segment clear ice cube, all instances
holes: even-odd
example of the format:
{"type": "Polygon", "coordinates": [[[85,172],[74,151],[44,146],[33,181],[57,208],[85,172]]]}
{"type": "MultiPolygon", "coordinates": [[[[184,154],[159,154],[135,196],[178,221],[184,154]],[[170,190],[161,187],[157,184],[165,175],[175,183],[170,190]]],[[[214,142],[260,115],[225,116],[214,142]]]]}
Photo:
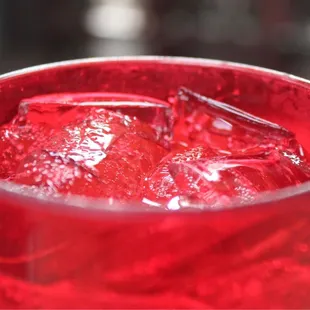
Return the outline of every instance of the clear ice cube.
{"type": "Polygon", "coordinates": [[[301,146],[296,142],[294,133],[276,124],[260,118],[228,104],[203,96],[186,88],[181,88],[173,105],[176,118],[174,129],[174,138],[179,144],[194,145],[206,144],[216,150],[220,153],[229,155],[236,154],[255,154],[263,150],[278,148],[282,150],[288,149],[298,152],[301,156],[303,151],[301,146]]]}
{"type": "Polygon", "coordinates": [[[180,203],[187,207],[197,204],[202,204],[209,208],[227,207],[231,205],[235,202],[244,203],[248,203],[254,200],[259,193],[278,189],[298,184],[310,180],[310,170],[308,164],[296,155],[287,151],[285,152],[272,151],[254,155],[230,156],[217,156],[213,158],[198,160],[190,162],[170,163],[169,170],[180,193],[181,198],[180,203]]]}
{"type": "Polygon", "coordinates": [[[151,127],[157,135],[158,141],[168,148],[171,138],[173,121],[172,118],[172,111],[168,103],[156,99],[138,95],[115,93],[102,93],[68,93],[50,94],[37,96],[23,100],[19,107],[19,114],[22,119],[25,118],[33,123],[44,123],[54,125],[57,123],[60,125],[65,125],[74,119],[82,118],[90,109],[100,114],[102,109],[114,111],[137,119],[151,127]]]}
{"type": "MultiPolygon", "coordinates": [[[[88,196],[94,196],[124,200],[129,199],[133,200],[138,199],[142,195],[143,183],[147,173],[152,170],[167,153],[166,149],[158,143],[156,133],[146,124],[132,117],[108,110],[101,109],[99,114],[97,109],[85,112],[83,120],[75,120],[63,127],[55,129],[53,136],[40,145],[37,150],[48,154],[54,158],[60,158],[69,163],[74,163],[74,167],[83,169],[93,175],[100,181],[101,188],[94,186],[94,193],[89,190],[86,191],[88,196]]],[[[26,155],[27,167],[26,171],[19,170],[13,181],[21,184],[30,185],[37,185],[36,180],[40,178],[37,174],[38,165],[44,166],[44,161],[37,159],[26,155]],[[33,168],[29,172],[29,166],[33,168]],[[22,175],[26,174],[26,178],[22,175]]],[[[48,160],[46,168],[39,171],[50,177],[45,183],[49,183],[48,188],[57,192],[67,191],[68,193],[81,194],[85,191],[82,183],[80,193],[78,187],[54,186],[54,180],[58,184],[58,170],[63,166],[48,160]]],[[[64,179],[63,171],[59,175],[64,179]]],[[[76,183],[73,176],[72,180],[76,183]]]]}

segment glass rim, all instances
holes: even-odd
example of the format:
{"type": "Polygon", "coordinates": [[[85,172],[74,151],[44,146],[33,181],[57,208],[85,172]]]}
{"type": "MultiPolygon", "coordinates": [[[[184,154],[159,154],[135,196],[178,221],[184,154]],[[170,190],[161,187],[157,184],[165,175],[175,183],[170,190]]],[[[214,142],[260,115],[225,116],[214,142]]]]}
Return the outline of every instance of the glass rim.
{"type": "MultiPolygon", "coordinates": [[[[21,190],[21,186],[12,182],[0,180],[0,199],[11,204],[32,207],[46,208],[63,213],[65,211],[75,211],[80,210],[84,213],[96,215],[101,214],[109,215],[122,214],[157,214],[178,213],[182,214],[203,213],[220,213],[257,206],[296,197],[310,192],[310,181],[297,186],[292,186],[270,192],[266,192],[261,194],[252,202],[248,204],[241,204],[237,202],[229,208],[209,209],[208,208],[179,211],[168,210],[158,207],[152,207],[152,210],[141,209],[141,202],[129,202],[126,204],[115,204],[111,205],[107,199],[99,198],[89,198],[81,196],[76,196],[51,198],[46,196],[38,197],[31,189],[21,190]],[[126,209],[126,205],[132,206],[126,209]]],[[[75,65],[81,65],[112,62],[129,62],[133,61],[150,62],[158,62],[164,64],[174,64],[182,66],[189,66],[194,65],[206,67],[219,67],[238,70],[249,70],[253,72],[266,74],[310,89],[310,81],[306,79],[290,74],[279,71],[251,65],[234,62],[211,59],[183,57],[159,56],[123,56],[121,57],[96,57],[62,61],[39,65],[17,70],[0,75],[0,82],[12,78],[37,72],[75,65]]]]}

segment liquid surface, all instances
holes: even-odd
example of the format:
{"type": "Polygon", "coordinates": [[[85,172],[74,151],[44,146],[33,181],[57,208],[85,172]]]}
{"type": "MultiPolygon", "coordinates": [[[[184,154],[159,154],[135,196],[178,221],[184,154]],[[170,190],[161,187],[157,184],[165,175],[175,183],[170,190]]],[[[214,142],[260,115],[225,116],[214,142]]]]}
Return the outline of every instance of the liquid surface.
{"type": "Polygon", "coordinates": [[[244,204],[254,201],[258,194],[302,183],[310,179],[310,170],[305,153],[301,145],[296,141],[294,133],[274,123],[269,122],[222,102],[205,97],[186,88],[180,88],[177,95],[170,97],[167,103],[156,99],[129,94],[93,93],[51,94],[25,99],[20,104],[17,116],[9,123],[1,126],[0,145],[1,149],[0,174],[1,178],[23,185],[22,189],[31,189],[40,195],[56,197],[63,195],[81,195],[93,198],[105,198],[112,204],[116,201],[123,203],[130,201],[149,207],[158,207],[170,210],[176,210],[190,208],[218,208],[229,207],[235,203],[244,204]]]}

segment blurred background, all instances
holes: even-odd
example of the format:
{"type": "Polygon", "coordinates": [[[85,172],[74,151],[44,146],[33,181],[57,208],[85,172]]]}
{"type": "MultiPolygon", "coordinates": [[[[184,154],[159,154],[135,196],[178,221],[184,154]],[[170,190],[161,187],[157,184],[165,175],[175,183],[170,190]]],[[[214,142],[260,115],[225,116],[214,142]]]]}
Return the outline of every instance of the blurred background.
{"type": "Polygon", "coordinates": [[[0,71],[4,72],[32,65],[61,60],[97,56],[144,55],[167,55],[212,58],[235,61],[272,68],[310,78],[310,0],[0,0],[0,71]]]}

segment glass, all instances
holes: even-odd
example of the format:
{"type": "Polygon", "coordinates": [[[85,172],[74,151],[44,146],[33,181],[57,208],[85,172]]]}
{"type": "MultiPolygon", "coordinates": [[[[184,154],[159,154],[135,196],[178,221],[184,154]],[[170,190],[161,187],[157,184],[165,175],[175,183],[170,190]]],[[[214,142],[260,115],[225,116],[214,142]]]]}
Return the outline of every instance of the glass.
{"type": "MultiPolygon", "coordinates": [[[[133,205],[110,207],[108,202],[81,198],[47,200],[35,197],[32,193],[19,193],[19,186],[0,182],[0,308],[227,308],[309,308],[310,262],[310,209],[310,188],[308,183],[264,195],[254,205],[217,211],[203,211],[165,212],[154,208],[146,212],[141,212],[138,206],[133,205]]],[[[81,60],[45,65],[3,75],[0,79],[0,122],[8,121],[16,113],[18,105],[23,99],[42,94],[65,92],[99,92],[132,93],[167,101],[174,95],[180,86],[184,86],[209,97],[227,102],[263,118],[277,123],[295,132],[299,141],[309,150],[310,146],[310,85],[308,81],[277,72],[244,65],[209,60],[156,57],[81,60]]]]}

